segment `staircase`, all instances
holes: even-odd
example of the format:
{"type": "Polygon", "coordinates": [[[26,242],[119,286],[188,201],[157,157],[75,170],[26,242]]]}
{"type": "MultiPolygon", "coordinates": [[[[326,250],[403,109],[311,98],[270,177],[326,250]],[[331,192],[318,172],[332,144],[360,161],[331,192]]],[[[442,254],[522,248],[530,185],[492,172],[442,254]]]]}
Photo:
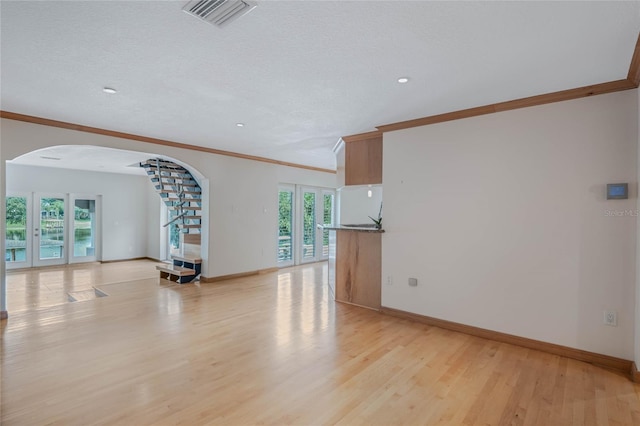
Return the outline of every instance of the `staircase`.
{"type": "Polygon", "coordinates": [[[181,166],[172,162],[155,157],[139,164],[143,167],[163,201],[172,212],[173,219],[163,226],[169,226],[178,228],[180,237],[179,248],[179,254],[171,254],[172,265],[156,266],[161,278],[182,284],[194,281],[200,274],[202,261],[200,257],[201,210],[202,204],[200,186],[188,170],[181,166]]]}

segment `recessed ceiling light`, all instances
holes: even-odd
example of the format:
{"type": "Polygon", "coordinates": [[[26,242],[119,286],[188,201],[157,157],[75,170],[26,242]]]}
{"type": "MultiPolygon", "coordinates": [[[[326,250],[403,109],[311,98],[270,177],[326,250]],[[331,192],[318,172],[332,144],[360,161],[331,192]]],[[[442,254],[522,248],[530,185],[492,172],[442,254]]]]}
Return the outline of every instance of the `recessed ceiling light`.
{"type": "Polygon", "coordinates": [[[397,79],[398,83],[399,83],[403,84],[408,82],[409,80],[409,78],[407,77],[402,77],[397,79]]]}
{"type": "Polygon", "coordinates": [[[236,123],[236,126],[239,127],[244,127],[244,123],[236,123]]]}
{"type": "Polygon", "coordinates": [[[117,90],[109,87],[105,87],[101,90],[104,90],[102,91],[109,94],[113,94],[117,93],[117,90]]]}

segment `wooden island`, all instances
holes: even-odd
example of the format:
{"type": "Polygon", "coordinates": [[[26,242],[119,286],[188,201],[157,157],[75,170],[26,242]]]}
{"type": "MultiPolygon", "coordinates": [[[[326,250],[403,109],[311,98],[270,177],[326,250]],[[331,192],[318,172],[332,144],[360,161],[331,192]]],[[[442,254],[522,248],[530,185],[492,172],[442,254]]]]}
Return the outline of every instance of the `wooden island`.
{"type": "Polygon", "coordinates": [[[385,231],[370,227],[372,226],[349,226],[324,227],[329,230],[329,285],[337,301],[377,310],[381,308],[381,234],[385,231]]]}

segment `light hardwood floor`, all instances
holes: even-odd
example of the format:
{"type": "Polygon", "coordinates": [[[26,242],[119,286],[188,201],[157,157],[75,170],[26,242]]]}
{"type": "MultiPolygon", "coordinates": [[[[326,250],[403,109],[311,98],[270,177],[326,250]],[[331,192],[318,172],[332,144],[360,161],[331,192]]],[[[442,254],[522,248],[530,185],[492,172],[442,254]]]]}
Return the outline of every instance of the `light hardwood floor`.
{"type": "MultiPolygon", "coordinates": [[[[110,296],[93,300],[47,306],[35,306],[16,312],[9,310],[10,319],[2,323],[2,425],[180,424],[367,425],[405,424],[492,425],[506,424],[539,425],[640,425],[640,387],[621,374],[576,361],[386,316],[370,310],[333,302],[328,295],[326,263],[284,269],[274,273],[211,284],[181,286],[151,278],[117,282],[101,272],[95,272],[91,282],[110,296]]],[[[115,264],[120,275],[132,270],[155,269],[152,261],[115,264]]],[[[46,274],[42,272],[10,272],[8,284],[20,280],[20,274],[46,274]]],[[[73,266],[68,276],[81,276],[82,266],[73,266]]],[[[40,275],[40,283],[46,283],[46,275],[40,275]]]]}
{"type": "MultiPolygon", "coordinates": [[[[59,305],[68,301],[68,293],[89,290],[95,285],[137,280],[157,277],[158,273],[148,260],[137,261],[106,263],[90,263],[74,265],[53,266],[49,267],[17,270],[11,270],[7,272],[7,301],[11,313],[38,308],[59,305]]],[[[157,265],[161,263],[153,263],[157,265]]]]}

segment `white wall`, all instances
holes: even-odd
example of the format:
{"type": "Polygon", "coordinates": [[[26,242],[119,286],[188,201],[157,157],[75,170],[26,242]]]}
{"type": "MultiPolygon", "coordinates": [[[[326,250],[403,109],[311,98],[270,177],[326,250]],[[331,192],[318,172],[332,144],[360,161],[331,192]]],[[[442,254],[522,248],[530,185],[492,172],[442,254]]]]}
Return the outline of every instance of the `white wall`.
{"type": "Polygon", "coordinates": [[[369,217],[377,218],[380,211],[381,203],[383,199],[383,187],[379,185],[369,187],[365,186],[343,187],[338,192],[339,215],[338,220],[340,224],[374,224],[369,217]],[[372,198],[368,197],[368,190],[371,190],[372,198]]]}
{"type": "Polygon", "coordinates": [[[147,239],[146,244],[146,256],[158,260],[163,260],[168,255],[161,249],[163,244],[165,244],[167,237],[167,228],[161,227],[167,222],[163,216],[163,203],[161,199],[149,179],[145,177],[147,184],[148,191],[146,193],[146,207],[147,209],[146,224],[147,239]]]}
{"type": "Polygon", "coordinates": [[[94,172],[87,172],[47,167],[37,167],[7,163],[6,168],[6,192],[41,192],[92,195],[102,195],[102,231],[101,260],[120,260],[147,256],[147,224],[150,214],[148,210],[147,199],[149,193],[159,198],[153,191],[153,187],[146,176],[140,176],[94,172]]]}
{"type": "Polygon", "coordinates": [[[383,282],[392,275],[393,285],[383,285],[382,302],[384,306],[506,333],[633,360],[635,267],[638,124],[638,93],[627,91],[386,133],[384,137],[384,189],[383,282]],[[605,201],[605,184],[629,181],[634,196],[628,200],[605,201]],[[618,327],[603,326],[603,309],[618,311],[618,327]],[[407,278],[418,277],[419,287],[408,287],[407,278]],[[623,217],[607,215],[619,211],[623,217]]]}
{"type": "Polygon", "coordinates": [[[277,222],[278,182],[335,188],[336,174],[319,172],[236,158],[94,134],[44,126],[11,120],[1,119],[1,129],[2,161],[13,159],[22,154],[49,146],[64,145],[94,145],[150,153],[175,159],[189,165],[200,173],[208,180],[210,189],[207,205],[203,206],[203,213],[210,213],[209,223],[202,228],[210,231],[203,236],[203,260],[203,276],[210,277],[239,273],[277,266],[277,222]]]}

